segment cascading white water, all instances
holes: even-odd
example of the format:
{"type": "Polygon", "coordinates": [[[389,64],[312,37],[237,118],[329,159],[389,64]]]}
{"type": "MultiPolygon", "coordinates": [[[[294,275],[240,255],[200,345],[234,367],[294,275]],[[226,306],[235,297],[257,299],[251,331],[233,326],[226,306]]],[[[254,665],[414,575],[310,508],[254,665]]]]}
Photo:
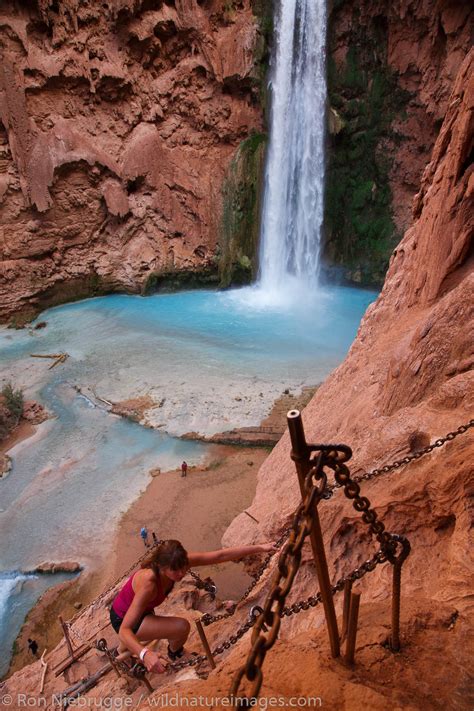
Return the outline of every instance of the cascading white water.
{"type": "Polygon", "coordinates": [[[259,285],[265,292],[278,292],[294,276],[298,282],[315,284],[317,279],[323,211],[325,110],[326,98],[325,53],[326,21],[326,0],[279,0],[275,17],[275,45],[271,69],[271,103],[270,136],[265,175],[261,236],[259,285]]]}

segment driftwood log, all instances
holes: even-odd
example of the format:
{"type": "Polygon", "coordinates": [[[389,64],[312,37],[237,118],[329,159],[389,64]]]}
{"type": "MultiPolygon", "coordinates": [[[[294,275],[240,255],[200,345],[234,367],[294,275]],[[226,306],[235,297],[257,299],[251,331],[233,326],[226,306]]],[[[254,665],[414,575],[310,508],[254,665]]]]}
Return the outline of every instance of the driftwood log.
{"type": "Polygon", "coordinates": [[[59,353],[57,354],[30,354],[30,357],[41,358],[52,359],[55,361],[48,368],[51,369],[60,363],[64,363],[70,355],[67,353],[59,353]]]}

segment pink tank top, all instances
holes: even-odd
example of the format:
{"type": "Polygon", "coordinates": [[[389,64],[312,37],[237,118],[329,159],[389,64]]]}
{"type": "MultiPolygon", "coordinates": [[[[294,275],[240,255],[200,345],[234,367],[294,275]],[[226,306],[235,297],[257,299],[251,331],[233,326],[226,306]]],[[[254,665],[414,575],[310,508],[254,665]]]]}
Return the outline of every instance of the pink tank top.
{"type": "MultiPolygon", "coordinates": [[[[121,589],[113,602],[112,607],[118,616],[123,619],[133,600],[135,595],[132,584],[134,576],[138,571],[136,571],[127,581],[121,589]]],[[[157,576],[157,591],[156,595],[150,603],[148,603],[144,611],[144,613],[152,612],[154,608],[160,605],[168,595],[163,593],[160,576],[157,576]]]]}

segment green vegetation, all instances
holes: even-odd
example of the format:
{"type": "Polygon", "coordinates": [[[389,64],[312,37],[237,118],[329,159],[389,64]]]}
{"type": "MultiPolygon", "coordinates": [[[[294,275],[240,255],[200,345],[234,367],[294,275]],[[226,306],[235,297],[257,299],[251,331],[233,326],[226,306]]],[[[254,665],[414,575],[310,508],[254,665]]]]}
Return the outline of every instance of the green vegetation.
{"type": "Polygon", "coordinates": [[[223,204],[222,221],[218,253],[220,285],[225,287],[231,284],[247,284],[256,276],[259,227],[259,200],[261,189],[261,180],[266,134],[253,133],[240,144],[232,161],[222,188],[223,204]]]}
{"type": "Polygon", "coordinates": [[[255,47],[254,58],[254,72],[257,83],[258,91],[258,101],[265,113],[267,109],[268,101],[267,77],[268,73],[270,56],[270,50],[273,33],[273,3],[266,0],[252,0],[252,11],[258,24],[259,34],[255,47]]]}
{"type": "Polygon", "coordinates": [[[14,390],[11,383],[7,383],[2,389],[1,394],[5,405],[16,424],[17,424],[22,414],[24,401],[23,393],[20,389],[14,390]]]}
{"type": "Polygon", "coordinates": [[[189,289],[216,286],[218,279],[216,267],[203,268],[199,271],[190,270],[186,271],[170,270],[165,270],[158,272],[151,272],[147,277],[142,287],[141,291],[142,295],[147,295],[159,291],[173,292],[185,288],[189,289]]]}
{"type": "Polygon", "coordinates": [[[400,238],[392,218],[392,199],[389,181],[390,160],[387,149],[399,140],[391,128],[394,118],[402,113],[409,95],[398,88],[396,78],[385,63],[386,31],[383,24],[377,24],[375,17],[373,26],[365,27],[355,16],[353,26],[357,28],[343,64],[337,67],[331,57],[328,62],[328,88],[330,105],[337,111],[337,129],[330,138],[326,183],[326,256],[330,262],[343,266],[350,278],[365,285],[380,285],[383,281],[391,252],[400,238]]]}
{"type": "Polygon", "coordinates": [[[23,406],[24,402],[23,393],[20,389],[15,390],[10,383],[6,383],[1,390],[0,405],[0,439],[5,438],[9,433],[18,423],[23,412],[23,406]]]}

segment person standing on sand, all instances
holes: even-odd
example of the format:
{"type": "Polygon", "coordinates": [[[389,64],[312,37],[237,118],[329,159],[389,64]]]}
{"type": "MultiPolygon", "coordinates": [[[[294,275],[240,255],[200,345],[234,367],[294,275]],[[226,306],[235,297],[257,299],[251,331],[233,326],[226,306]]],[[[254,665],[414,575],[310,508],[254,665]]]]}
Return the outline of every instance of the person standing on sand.
{"type": "Polygon", "coordinates": [[[166,598],[172,590],[175,583],[181,581],[191,567],[204,566],[236,560],[252,555],[276,551],[276,545],[270,544],[242,546],[208,552],[187,552],[178,540],[168,540],[163,542],[142,561],[141,566],[127,581],[113,601],[110,611],[110,618],[113,629],[117,632],[120,642],[118,653],[123,654],[127,649],[133,654],[139,657],[149,672],[163,673],[166,669],[158,654],[143,645],[142,640],[166,639],[168,643],[168,657],[173,661],[183,656],[185,644],[190,631],[190,624],[184,617],[157,615],[153,612],[166,598]]]}
{"type": "Polygon", "coordinates": [[[181,467],[181,476],[186,478],[188,465],[187,465],[186,461],[183,461],[181,467]]]}
{"type": "Polygon", "coordinates": [[[143,541],[146,548],[148,548],[149,544],[148,539],[148,531],[145,525],[141,528],[140,533],[140,535],[143,541]]]}

